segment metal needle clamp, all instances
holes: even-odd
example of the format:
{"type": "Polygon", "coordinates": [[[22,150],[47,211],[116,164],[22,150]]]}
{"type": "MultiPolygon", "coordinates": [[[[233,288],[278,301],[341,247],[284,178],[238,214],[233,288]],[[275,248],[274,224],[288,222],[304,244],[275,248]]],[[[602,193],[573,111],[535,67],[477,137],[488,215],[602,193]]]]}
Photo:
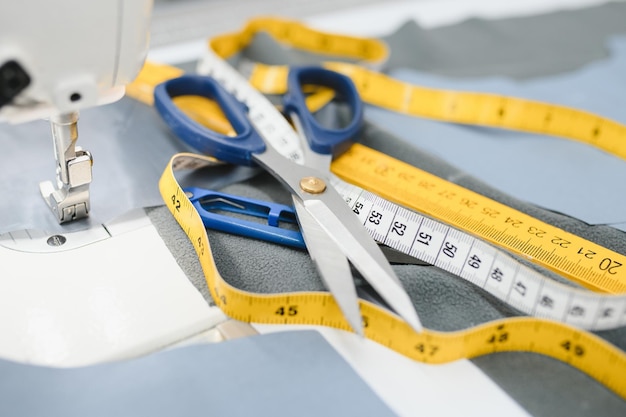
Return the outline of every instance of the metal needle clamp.
{"type": "Polygon", "coordinates": [[[90,153],[76,145],[78,134],[77,127],[78,115],[77,111],[52,117],[50,119],[54,144],[55,156],[57,164],[56,171],[57,187],[53,185],[51,181],[40,182],[40,191],[46,202],[56,216],[59,223],[63,223],[87,217],[90,209],[90,202],[89,186],[92,180],[92,170],[93,160],[90,153]]]}

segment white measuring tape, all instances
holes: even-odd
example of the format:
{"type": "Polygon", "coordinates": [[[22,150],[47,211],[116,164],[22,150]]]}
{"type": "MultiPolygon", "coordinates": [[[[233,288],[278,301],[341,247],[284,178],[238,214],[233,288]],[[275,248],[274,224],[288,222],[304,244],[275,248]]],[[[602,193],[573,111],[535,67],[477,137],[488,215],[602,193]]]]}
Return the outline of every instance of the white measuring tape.
{"type": "Polygon", "coordinates": [[[506,253],[468,234],[407,209],[339,179],[335,179],[331,182],[360,219],[370,234],[375,240],[469,281],[525,314],[567,323],[588,330],[602,330],[620,327],[626,324],[626,296],[597,293],[559,283],[522,264],[506,253]]]}
{"type": "MultiPolygon", "coordinates": [[[[546,277],[519,262],[506,253],[468,234],[400,206],[334,177],[332,184],[345,199],[375,240],[469,281],[525,314],[566,323],[588,330],[600,330],[616,328],[626,324],[626,295],[608,295],[571,287],[546,277]]],[[[255,127],[270,144],[283,155],[295,161],[302,161],[303,153],[294,130],[268,99],[250,85],[240,73],[211,51],[207,51],[197,68],[198,73],[212,76],[249,108],[249,116],[255,127]]]]}
{"type": "Polygon", "coordinates": [[[198,64],[197,73],[211,76],[219,82],[225,89],[248,107],[248,116],[256,129],[279,153],[297,163],[302,163],[304,156],[298,137],[288,121],[279,113],[271,102],[262,94],[251,86],[243,76],[226,62],[209,51],[198,64]]]}

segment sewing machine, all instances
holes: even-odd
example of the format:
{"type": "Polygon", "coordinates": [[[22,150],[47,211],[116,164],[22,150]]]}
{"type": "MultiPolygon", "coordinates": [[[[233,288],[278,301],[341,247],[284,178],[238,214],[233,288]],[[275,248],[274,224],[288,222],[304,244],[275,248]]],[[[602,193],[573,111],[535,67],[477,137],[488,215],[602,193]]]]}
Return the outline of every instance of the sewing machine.
{"type": "Polygon", "coordinates": [[[34,1],[15,2],[4,6],[0,20],[0,121],[19,123],[40,118],[50,118],[56,163],[56,184],[47,180],[40,183],[41,194],[59,222],[63,223],[87,217],[90,210],[89,186],[92,180],[93,157],[90,152],[77,146],[79,110],[111,103],[123,97],[125,85],[132,81],[142,66],[148,50],[148,33],[153,0],[114,2],[107,1],[87,2],[76,0],[54,1],[56,2],[34,1]]]}

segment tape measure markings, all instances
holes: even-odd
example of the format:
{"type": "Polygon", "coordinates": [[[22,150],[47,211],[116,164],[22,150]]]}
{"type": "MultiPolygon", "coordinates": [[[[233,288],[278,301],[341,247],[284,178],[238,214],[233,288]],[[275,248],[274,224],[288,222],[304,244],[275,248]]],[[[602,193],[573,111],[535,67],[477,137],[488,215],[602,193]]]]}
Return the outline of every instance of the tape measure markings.
{"type": "Polygon", "coordinates": [[[435,218],[463,230],[468,231],[496,245],[501,246],[580,283],[588,288],[615,293],[626,293],[626,269],[622,267],[626,262],[626,256],[622,255],[518,211],[512,208],[442,179],[396,159],[356,143],[345,153],[334,161],[332,166],[333,172],[348,182],[365,188],[380,196],[435,218]]]}
{"type": "Polygon", "coordinates": [[[526,314],[564,322],[583,328],[595,330],[608,329],[626,325],[626,295],[612,295],[590,292],[553,281],[517,261],[507,254],[468,234],[388,201],[374,194],[336,178],[331,183],[348,203],[370,234],[379,242],[443,269],[472,283],[526,314]]]}
{"type": "Polygon", "coordinates": [[[324,65],[350,76],[355,82],[364,101],[396,112],[418,117],[425,117],[450,122],[516,130],[571,139],[596,147],[626,160],[626,126],[592,113],[564,106],[494,94],[433,89],[414,85],[397,80],[383,74],[347,63],[333,62],[324,65]],[[408,106],[406,100],[407,96],[411,97],[408,106]]]}
{"type": "Polygon", "coordinates": [[[198,69],[199,73],[213,76],[228,91],[248,107],[250,120],[258,131],[262,133],[264,138],[271,138],[271,145],[281,154],[296,162],[303,161],[304,155],[294,131],[285,118],[281,117],[268,117],[277,111],[271,103],[259,92],[255,89],[235,70],[231,66],[213,54],[210,58],[202,60],[198,69]]]}
{"type": "Polygon", "coordinates": [[[315,53],[323,51],[325,55],[332,55],[343,58],[349,58],[374,65],[382,64],[388,57],[389,53],[387,45],[383,42],[377,39],[335,34],[330,34],[310,28],[298,22],[275,18],[259,18],[249,20],[243,29],[239,32],[216,36],[209,40],[209,49],[213,50],[224,59],[229,58],[241,51],[250,43],[255,35],[260,32],[265,32],[280,43],[302,50],[315,53]]]}
{"type": "MultiPolygon", "coordinates": [[[[416,333],[401,319],[384,309],[361,299],[360,303],[366,337],[417,361],[436,364],[503,351],[527,351],[546,355],[569,364],[590,376],[626,399],[626,354],[601,338],[574,327],[552,321],[523,317],[498,320],[458,332],[437,332],[426,329],[420,334],[416,333]]],[[[273,294],[255,294],[240,290],[230,285],[221,277],[213,259],[207,234],[199,216],[176,180],[173,169],[177,159],[211,159],[210,157],[190,154],[173,155],[159,182],[159,189],[167,207],[190,239],[204,272],[208,287],[215,302],[228,316],[240,320],[271,324],[303,324],[328,326],[348,331],[348,326],[330,293],[312,292],[273,294]]]]}
{"type": "MultiPolygon", "coordinates": [[[[626,126],[593,113],[554,104],[494,94],[437,89],[418,86],[398,80],[381,73],[349,63],[341,62],[320,62],[321,65],[351,77],[365,102],[385,109],[415,117],[421,117],[448,122],[522,131],[571,139],[593,146],[626,160],[626,126]]],[[[265,94],[284,94],[286,90],[285,78],[288,71],[288,66],[271,66],[257,63],[249,69],[251,84],[265,94]],[[267,77],[269,73],[273,74],[271,80],[267,77]]]]}

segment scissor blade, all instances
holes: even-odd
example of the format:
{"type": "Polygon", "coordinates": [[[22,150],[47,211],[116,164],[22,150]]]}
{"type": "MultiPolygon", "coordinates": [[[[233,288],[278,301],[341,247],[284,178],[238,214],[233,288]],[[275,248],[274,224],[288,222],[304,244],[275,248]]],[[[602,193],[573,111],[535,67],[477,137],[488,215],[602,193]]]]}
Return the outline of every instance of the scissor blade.
{"type": "Polygon", "coordinates": [[[312,217],[298,198],[293,198],[294,205],[307,249],[317,268],[323,282],[333,296],[347,321],[356,333],[363,336],[363,330],[357,293],[348,261],[340,249],[312,217]]]}
{"type": "MultiPolygon", "coordinates": [[[[345,216],[339,217],[334,213],[334,207],[329,207],[328,202],[315,199],[304,200],[304,206],[311,216],[336,244],[355,267],[386,302],[418,332],[422,332],[422,326],[412,302],[398,278],[378,246],[352,213],[349,213],[350,217],[345,216]]],[[[344,209],[348,207],[342,202],[344,209]]],[[[343,210],[337,210],[339,214],[343,210]]]]}
{"type": "Polygon", "coordinates": [[[268,145],[263,153],[253,154],[253,158],[286,186],[303,201],[304,206],[312,217],[335,243],[363,276],[389,305],[418,332],[422,332],[422,327],[412,302],[381,250],[339,194],[330,184],[326,175],[317,170],[297,164],[280,155],[273,147],[268,145]],[[308,184],[307,179],[321,180],[327,186],[319,189],[318,193],[306,191],[302,184],[308,184]]]}
{"type": "Polygon", "coordinates": [[[298,137],[303,153],[306,166],[317,170],[321,172],[329,172],[332,159],[332,154],[324,154],[313,151],[309,146],[307,139],[303,132],[304,132],[300,119],[296,113],[292,113],[288,115],[295,127],[295,131],[298,137]]]}

